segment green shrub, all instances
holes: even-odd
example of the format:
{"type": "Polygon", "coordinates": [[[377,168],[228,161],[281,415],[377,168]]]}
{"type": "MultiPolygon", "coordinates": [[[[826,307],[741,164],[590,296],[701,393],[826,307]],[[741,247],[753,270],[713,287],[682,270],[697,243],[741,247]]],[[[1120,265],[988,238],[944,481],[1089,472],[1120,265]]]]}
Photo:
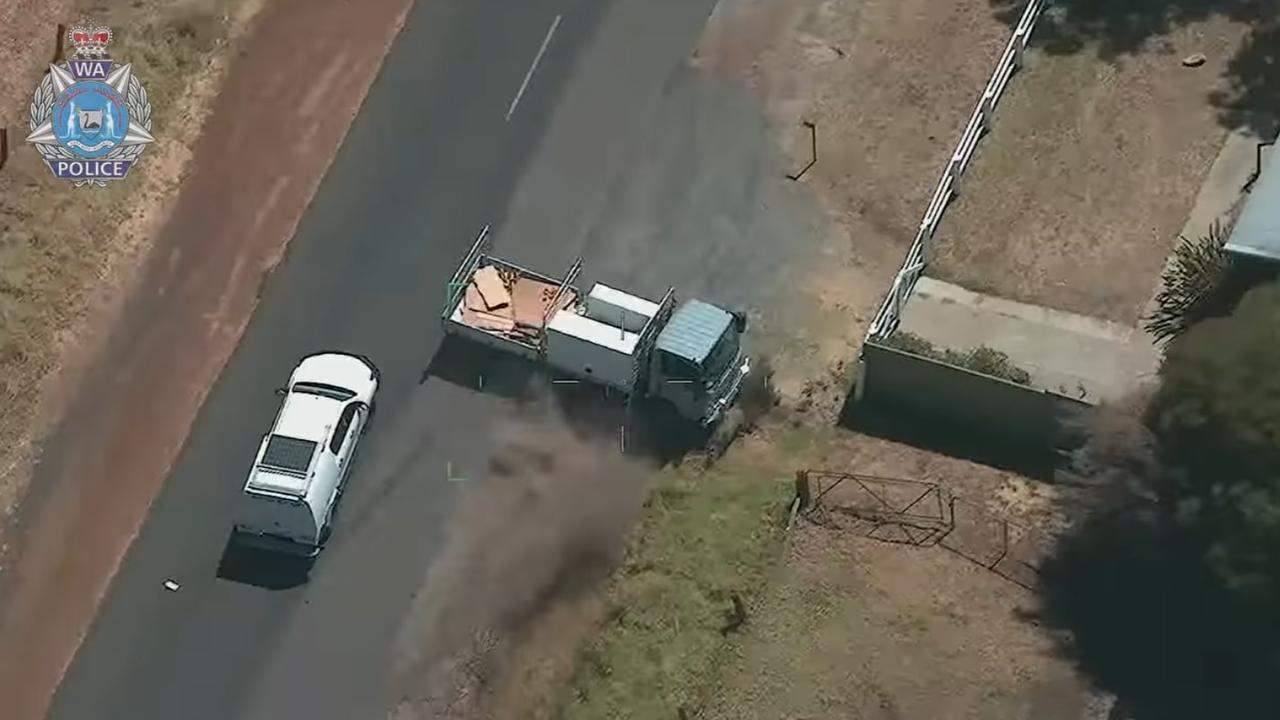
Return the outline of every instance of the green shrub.
{"type": "Polygon", "coordinates": [[[940,350],[927,340],[917,335],[907,332],[897,332],[890,336],[886,344],[890,347],[910,353],[967,369],[971,371],[1023,385],[1030,385],[1031,376],[1027,371],[1014,364],[1006,353],[984,346],[979,346],[969,350],[959,351],[951,349],[940,350]]]}

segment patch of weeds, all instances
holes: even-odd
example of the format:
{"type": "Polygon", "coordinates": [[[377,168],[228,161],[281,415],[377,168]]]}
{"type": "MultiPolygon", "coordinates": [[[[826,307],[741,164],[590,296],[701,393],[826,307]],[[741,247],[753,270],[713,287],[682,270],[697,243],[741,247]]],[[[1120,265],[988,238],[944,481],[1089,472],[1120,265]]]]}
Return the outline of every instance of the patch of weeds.
{"type": "Polygon", "coordinates": [[[782,554],[786,505],[793,487],[777,478],[787,476],[787,469],[734,460],[732,455],[709,472],[697,473],[686,467],[665,471],[658,480],[655,496],[634,536],[624,567],[615,575],[610,593],[611,620],[580,655],[579,669],[561,716],[570,720],[629,718],[675,719],[678,707],[697,708],[715,682],[719,668],[732,651],[731,638],[723,632],[736,594],[749,608],[770,567],[782,554]]]}
{"type": "Polygon", "coordinates": [[[1030,384],[1031,376],[1027,371],[1013,363],[1006,353],[986,346],[980,346],[964,351],[949,349],[939,349],[926,339],[912,333],[899,331],[892,334],[885,343],[889,347],[970,370],[982,374],[1024,385],[1030,384]]]}
{"type": "Polygon", "coordinates": [[[192,73],[196,72],[208,56],[208,52],[227,30],[212,7],[190,7],[169,13],[158,13],[134,24],[127,33],[121,33],[119,55],[135,65],[135,70],[146,85],[153,107],[153,116],[159,118],[167,116],[167,112],[180,98],[192,73]]]}

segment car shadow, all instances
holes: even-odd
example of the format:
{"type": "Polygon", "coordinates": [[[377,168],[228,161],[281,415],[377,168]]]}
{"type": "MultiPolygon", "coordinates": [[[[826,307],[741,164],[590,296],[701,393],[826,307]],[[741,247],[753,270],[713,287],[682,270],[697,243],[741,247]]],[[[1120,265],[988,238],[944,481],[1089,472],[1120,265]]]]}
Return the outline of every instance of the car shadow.
{"type": "Polygon", "coordinates": [[[241,584],[250,585],[268,590],[284,590],[306,584],[316,558],[298,557],[248,546],[229,536],[217,569],[217,578],[241,584]]]}

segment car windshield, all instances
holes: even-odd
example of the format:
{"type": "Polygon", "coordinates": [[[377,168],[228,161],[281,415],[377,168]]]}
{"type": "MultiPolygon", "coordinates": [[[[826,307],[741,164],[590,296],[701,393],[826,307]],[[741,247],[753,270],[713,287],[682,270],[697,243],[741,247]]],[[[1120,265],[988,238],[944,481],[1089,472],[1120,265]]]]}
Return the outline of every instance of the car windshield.
{"type": "Polygon", "coordinates": [[[713,348],[704,365],[704,379],[707,384],[713,384],[720,379],[731,363],[736,359],[738,352],[738,332],[730,326],[724,333],[713,348]]]}
{"type": "Polygon", "coordinates": [[[308,382],[298,382],[292,386],[292,391],[301,393],[317,395],[340,401],[345,401],[355,397],[355,393],[340,387],[322,383],[308,382]]]}

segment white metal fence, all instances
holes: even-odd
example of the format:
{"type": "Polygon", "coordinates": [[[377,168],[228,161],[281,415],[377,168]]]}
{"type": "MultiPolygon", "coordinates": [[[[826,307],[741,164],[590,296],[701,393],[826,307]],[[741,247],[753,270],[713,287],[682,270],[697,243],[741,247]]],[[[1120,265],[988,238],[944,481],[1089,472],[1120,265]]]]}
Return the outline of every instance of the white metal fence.
{"type": "Polygon", "coordinates": [[[973,112],[956,148],[945,167],[911,246],[890,290],[869,327],[866,341],[883,341],[897,328],[902,310],[931,256],[934,234],[947,205],[958,192],[961,179],[971,159],[979,140],[988,128],[995,108],[1013,74],[1020,64],[1033,27],[1048,0],[1030,0],[973,112]]]}

